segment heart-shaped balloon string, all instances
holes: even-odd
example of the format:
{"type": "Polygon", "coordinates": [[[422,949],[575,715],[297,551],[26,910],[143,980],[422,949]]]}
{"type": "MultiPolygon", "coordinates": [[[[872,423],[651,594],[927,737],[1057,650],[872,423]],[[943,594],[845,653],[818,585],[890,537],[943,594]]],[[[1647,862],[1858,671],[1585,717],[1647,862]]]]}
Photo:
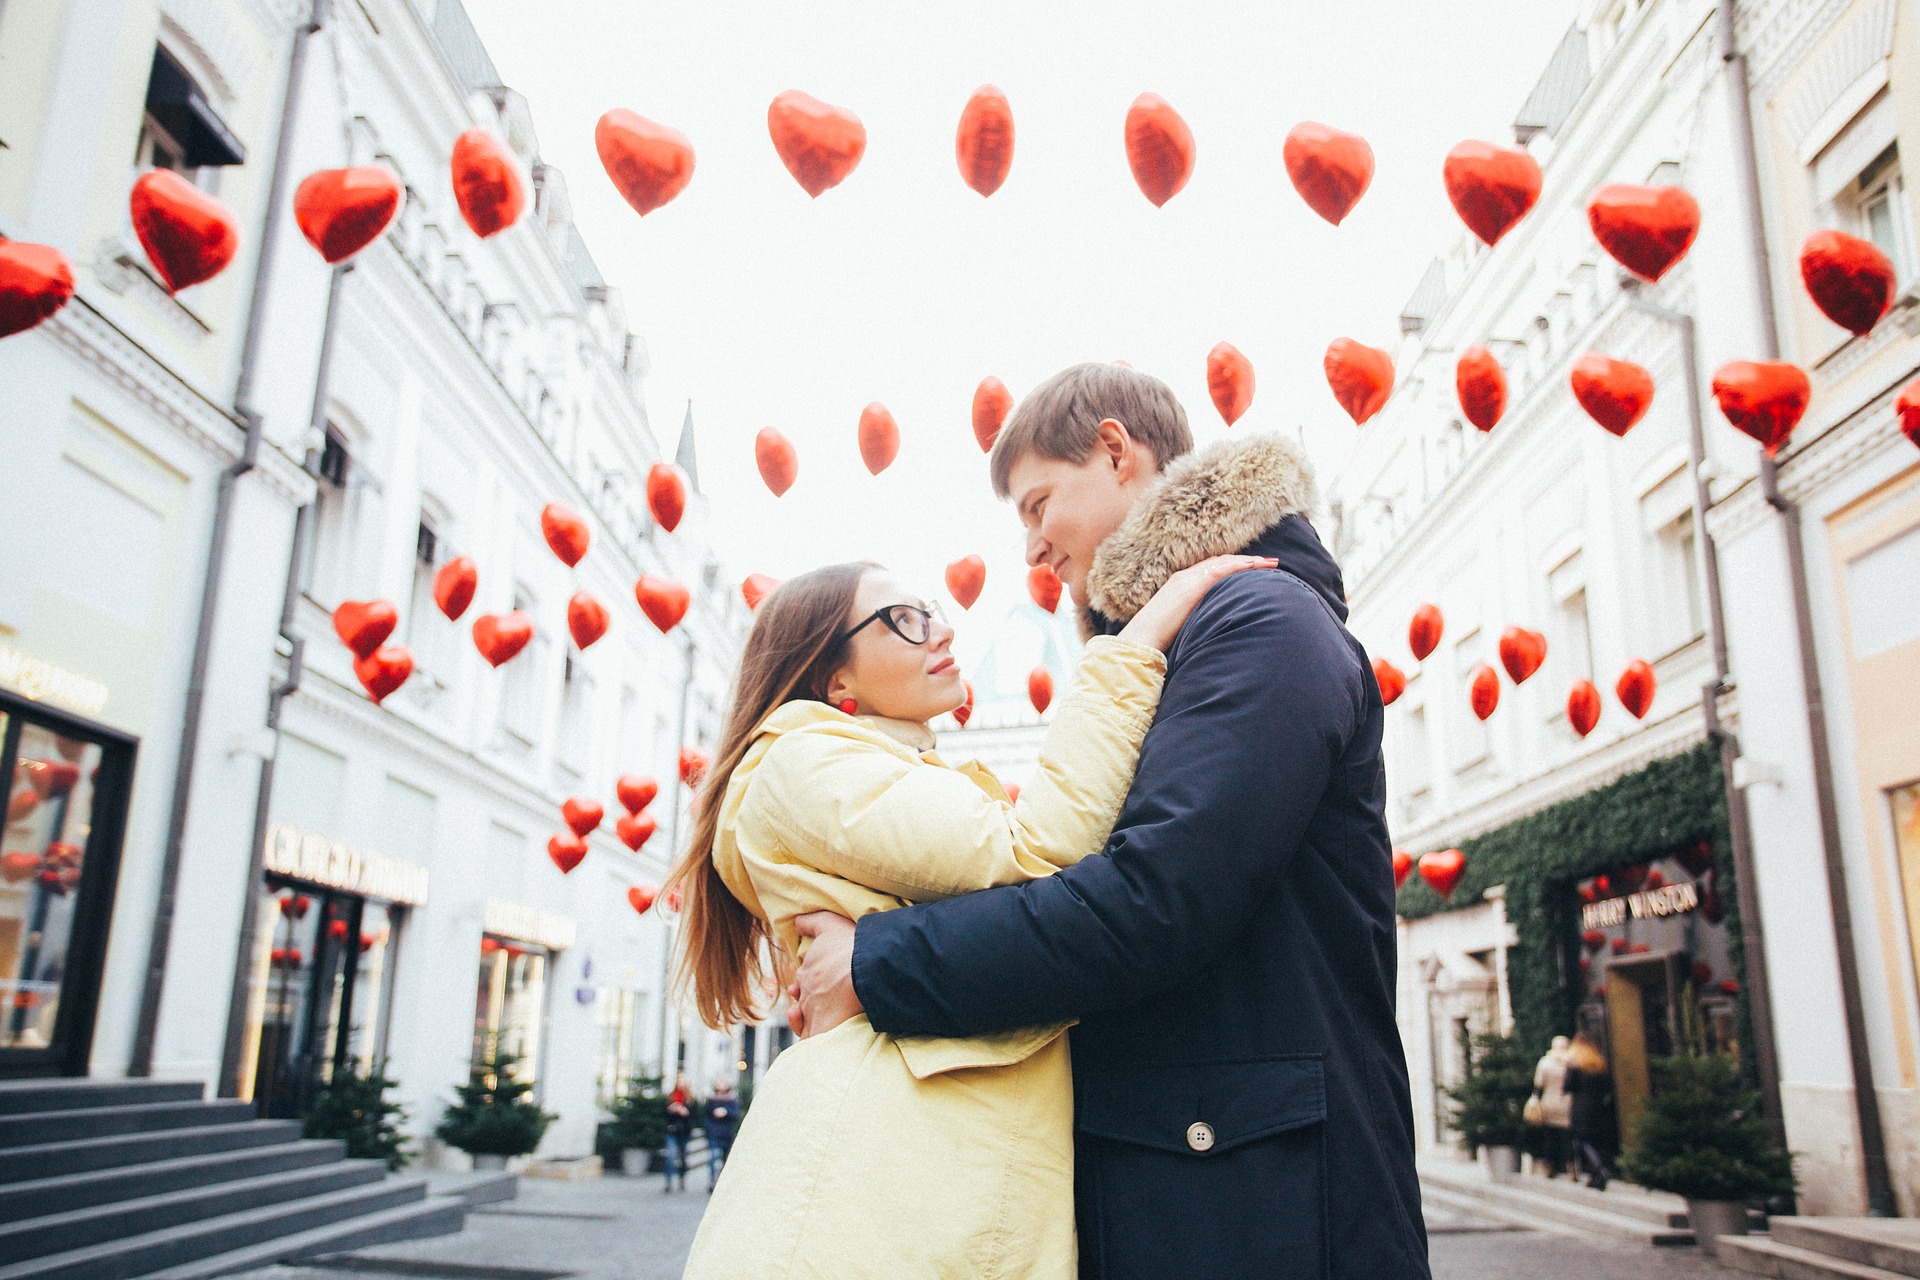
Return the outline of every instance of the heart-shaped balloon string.
{"type": "Polygon", "coordinates": [[[609,623],[609,613],[606,607],[587,591],[580,590],[570,598],[567,608],[568,627],[577,648],[586,650],[606,633],[609,623]]]}
{"type": "Polygon", "coordinates": [[[673,200],[690,183],[695,163],[694,151],[684,134],[620,107],[604,113],[595,127],[595,144],[605,172],[627,203],[643,216],[673,200]]]}
{"type": "Polygon", "coordinates": [[[658,781],[649,775],[620,775],[616,782],[616,796],[620,804],[630,813],[637,813],[646,808],[658,795],[659,787],[658,781]]]}
{"type": "Polygon", "coordinates": [[[1813,388],[1806,373],[1795,365],[1784,362],[1733,361],[1720,367],[1713,376],[1712,391],[1722,413],[1733,426],[1762,444],[1769,456],[1775,456],[1803,417],[1810,403],[1813,388]]]}
{"type": "Polygon", "coordinates": [[[1053,569],[1045,563],[1031,567],[1027,579],[1028,595],[1042,610],[1050,614],[1056,611],[1062,595],[1063,584],[1053,569]]]}
{"type": "Polygon", "coordinates": [[[1328,222],[1339,226],[1366,192],[1375,174],[1375,159],[1370,145],[1360,136],[1314,122],[1302,122],[1289,131],[1283,144],[1283,161],[1292,184],[1307,205],[1328,222]]]}
{"type": "Polygon", "coordinates": [[[1490,432],[1503,416],[1507,404],[1508,382],[1502,365],[1486,346],[1475,344],[1465,348],[1456,364],[1456,394],[1464,416],[1481,432],[1490,432]]]}
{"type": "Polygon", "coordinates": [[[633,886],[627,890],[627,899],[635,911],[643,914],[651,908],[657,897],[658,890],[652,886],[633,886]]]}
{"type": "Polygon", "coordinates": [[[655,521],[664,531],[671,533],[676,530],[686,511],[688,496],[688,489],[685,473],[674,463],[659,461],[650,466],[645,483],[645,494],[648,507],[655,521]]]}
{"type": "Polygon", "coordinates": [[[1411,618],[1408,633],[1409,648],[1417,660],[1423,660],[1437,648],[1444,631],[1444,617],[1438,606],[1426,602],[1416,608],[1411,618]]]}
{"type": "Polygon", "coordinates": [[[472,603],[477,586],[477,567],[469,557],[461,556],[447,562],[435,574],[433,590],[436,604],[448,619],[457,621],[472,603]]]}
{"type": "Polygon", "coordinates": [[[1500,686],[1497,674],[1490,665],[1481,662],[1472,669],[1469,681],[1469,699],[1471,708],[1478,719],[1484,721],[1490,717],[1498,706],[1500,695],[1500,686]]]}
{"type": "Polygon", "coordinates": [[[777,497],[783,496],[793,485],[797,477],[798,464],[796,452],[791,442],[774,427],[765,427],[757,434],[755,442],[755,456],[757,468],[768,489],[777,497]]]}
{"type": "Polygon", "coordinates": [[[1383,706],[1390,706],[1404,693],[1406,686],[1406,677],[1402,671],[1387,659],[1376,657],[1372,659],[1372,668],[1381,697],[1383,706]]]}
{"type": "Polygon", "coordinates": [[[762,573],[754,573],[748,575],[742,582],[740,587],[742,596],[750,610],[757,610],[762,602],[774,589],[780,585],[780,581],[762,573]]]}
{"type": "Polygon", "coordinates": [[[974,393],[971,409],[971,422],[974,435],[983,452],[989,452],[1013,405],[1013,397],[1003,382],[996,377],[989,376],[979,383],[974,393]]]}
{"type": "Polygon", "coordinates": [[[1210,396],[1216,408],[1228,426],[1232,426],[1250,406],[1253,400],[1255,380],[1253,366],[1239,350],[1229,343],[1222,341],[1214,346],[1208,354],[1206,369],[1210,396]]]}
{"type": "Polygon", "coordinates": [[[979,555],[968,555],[949,564],[945,571],[945,581],[951,596],[962,609],[970,609],[978,598],[984,586],[986,568],[984,560],[979,555]]]}
{"type": "Polygon", "coordinates": [[[584,838],[600,826],[604,818],[605,808],[599,801],[584,797],[569,797],[561,806],[563,820],[575,835],[584,838]]]}
{"type": "MultiPolygon", "coordinates": [[[[648,812],[633,812],[621,816],[615,823],[615,834],[631,851],[638,852],[657,831],[657,819],[648,812]]],[[[637,906],[638,910],[644,911],[646,906],[637,906]]]]}
{"type": "Polygon", "coordinates": [[[392,602],[382,599],[367,601],[345,601],[333,611],[332,620],[337,636],[359,658],[366,658],[382,645],[396,628],[398,619],[397,610],[392,602]]]}
{"type": "Polygon", "coordinates": [[[400,645],[383,645],[364,657],[355,657],[352,670],[372,701],[377,704],[408,681],[414,669],[414,660],[409,649],[400,645]]]}
{"type": "Polygon", "coordinates": [[[381,236],[397,215],[404,197],[404,187],[397,177],[382,166],[361,166],[313,172],[299,184],[294,196],[295,221],[304,236],[330,265],[352,257],[381,236]]]}
{"type": "Polygon", "coordinates": [[[1542,632],[1511,625],[1503,631],[1499,640],[1498,651],[1501,662],[1514,684],[1522,684],[1540,668],[1547,654],[1547,640],[1542,632]]]}
{"type": "Polygon", "coordinates": [[[0,240],[0,339],[35,327],[58,312],[70,299],[74,290],[74,278],[67,257],[58,250],[46,245],[0,240]]]}
{"type": "Polygon", "coordinates": [[[990,197],[1002,186],[1010,170],[1014,148],[1014,122],[1008,98],[999,88],[989,85],[976,90],[963,108],[956,135],[956,155],[961,175],[967,185],[984,197],[990,197]]]}
{"type": "Polygon", "coordinates": [[[1644,417],[1653,402],[1655,385],[1651,375],[1639,365],[1590,352],[1575,362],[1570,371],[1569,380],[1575,398],[1594,421],[1616,436],[1623,436],[1644,417]]]}
{"type": "Polygon", "coordinates": [[[1895,407],[1901,430],[1906,437],[1916,448],[1920,448],[1920,378],[1905,386],[1898,398],[1895,407]]]}
{"type": "Polygon", "coordinates": [[[845,109],[822,102],[799,90],[788,90],[774,98],[768,109],[768,129],[777,153],[796,181],[814,199],[844,181],[859,163],[867,145],[866,129],[859,119],[845,109]]]}
{"type": "Polygon", "coordinates": [[[676,581],[644,574],[636,581],[635,594],[639,606],[656,628],[664,634],[671,631],[684,617],[690,608],[691,596],[687,588],[676,581]]]}
{"type": "Polygon", "coordinates": [[[1447,196],[1464,223],[1487,245],[1493,246],[1534,207],[1542,190],[1542,172],[1537,162],[1524,150],[1505,148],[1481,141],[1460,142],[1447,156],[1442,169],[1447,196]]]}
{"type": "Polygon", "coordinates": [[[1657,281],[1686,254],[1697,236],[1702,211],[1692,195],[1680,187],[1616,183],[1603,186],[1591,194],[1587,208],[1589,225],[1600,246],[1625,268],[1647,281],[1657,281]]]}
{"type": "Polygon", "coordinates": [[[682,747],[678,757],[678,771],[682,782],[690,788],[698,787],[712,763],[711,754],[702,748],[695,746],[682,747]]]}
{"type": "Polygon", "coordinates": [[[1657,686],[1655,674],[1651,666],[1643,660],[1635,659],[1629,662],[1616,683],[1615,692],[1623,707],[1637,719],[1644,718],[1652,706],[1657,686]]]}
{"type": "Polygon", "coordinates": [[[578,834],[566,833],[550,837],[547,847],[550,859],[563,875],[569,873],[586,857],[589,850],[585,841],[578,834]]]}
{"type": "Polygon", "coordinates": [[[542,509],[540,521],[543,536],[554,555],[570,568],[577,565],[587,552],[590,542],[590,530],[584,519],[571,508],[559,503],[550,503],[542,509]]]}
{"type": "Polygon", "coordinates": [[[1338,402],[1358,426],[1362,425],[1380,412],[1390,398],[1394,383],[1394,362],[1388,353],[1347,338],[1338,338],[1328,346],[1323,363],[1328,384],[1338,402]]]}
{"type": "Polygon", "coordinates": [[[526,188],[515,159],[505,145],[486,130],[476,127],[464,131],[455,141],[451,156],[451,181],[457,205],[469,228],[479,237],[488,238],[515,224],[526,207],[526,188]]]}
{"type": "Polygon", "coordinates": [[[974,708],[974,690],[970,682],[963,681],[966,694],[965,700],[961,706],[955,709],[951,713],[957,724],[964,728],[970,719],[974,708]]]}
{"type": "Polygon", "coordinates": [[[1143,93],[1131,104],[1124,125],[1124,142],[1129,165],[1140,191],[1157,207],[1162,207],[1185,187],[1192,174],[1196,152],[1194,137],[1187,123],[1171,105],[1155,94],[1143,93]]]}
{"type": "Polygon", "coordinates": [[[1803,245],[1800,260],[1802,280],[1813,301],[1830,320],[1857,335],[1867,334],[1891,306],[1897,274],[1890,258],[1873,242],[1830,229],[1813,232],[1803,245]]]}
{"type": "Polygon", "coordinates": [[[1392,850],[1392,865],[1396,892],[1403,887],[1413,869],[1414,861],[1410,853],[1404,849],[1396,848],[1392,850]]]}
{"type": "Polygon", "coordinates": [[[891,412],[882,404],[876,401],[866,405],[860,416],[857,429],[858,447],[864,463],[871,474],[877,476],[895,461],[900,443],[899,428],[891,412]]]}
{"type": "Polygon", "coordinates": [[[1466,868],[1465,853],[1457,848],[1422,855],[1418,860],[1417,866],[1423,880],[1444,899],[1449,899],[1462,878],[1466,868]]]}
{"type": "Polygon", "coordinates": [[[1043,665],[1035,668],[1029,673],[1027,684],[1030,702],[1037,713],[1044,714],[1051,703],[1054,693],[1054,682],[1051,674],[1043,665]]]}
{"type": "Polygon", "coordinates": [[[532,620],[523,612],[517,609],[503,615],[481,615],[472,626],[472,634],[476,647],[488,663],[496,668],[518,655],[531,640],[534,632],[532,620]]]}
{"type": "Polygon", "coordinates": [[[128,201],[133,229],[167,292],[173,293],[214,278],[231,263],[240,244],[238,220],[227,206],[192,184],[176,172],[154,168],[134,182],[128,201]]]}

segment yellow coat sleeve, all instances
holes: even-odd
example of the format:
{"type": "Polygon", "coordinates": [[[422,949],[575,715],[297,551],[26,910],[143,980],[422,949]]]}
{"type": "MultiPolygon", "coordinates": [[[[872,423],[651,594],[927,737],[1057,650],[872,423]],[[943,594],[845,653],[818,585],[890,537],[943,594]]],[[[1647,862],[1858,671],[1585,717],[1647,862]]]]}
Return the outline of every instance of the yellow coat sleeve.
{"type": "Polygon", "coordinates": [[[1102,849],[1124,799],[1164,681],[1165,659],[1156,649],[1111,637],[1093,639],[1043,744],[1038,771],[1013,805],[957,770],[908,758],[826,724],[789,732],[771,746],[750,784],[747,800],[791,852],[823,871],[910,901],[923,901],[1045,876],[1102,849]]]}

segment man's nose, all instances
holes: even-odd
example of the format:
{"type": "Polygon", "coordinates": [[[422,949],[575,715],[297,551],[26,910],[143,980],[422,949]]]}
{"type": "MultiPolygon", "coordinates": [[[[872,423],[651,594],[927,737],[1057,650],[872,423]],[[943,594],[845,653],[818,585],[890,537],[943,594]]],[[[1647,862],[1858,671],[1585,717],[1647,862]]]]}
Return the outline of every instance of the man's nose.
{"type": "Polygon", "coordinates": [[[1047,562],[1050,545],[1037,526],[1028,532],[1026,551],[1026,563],[1031,567],[1047,562]]]}

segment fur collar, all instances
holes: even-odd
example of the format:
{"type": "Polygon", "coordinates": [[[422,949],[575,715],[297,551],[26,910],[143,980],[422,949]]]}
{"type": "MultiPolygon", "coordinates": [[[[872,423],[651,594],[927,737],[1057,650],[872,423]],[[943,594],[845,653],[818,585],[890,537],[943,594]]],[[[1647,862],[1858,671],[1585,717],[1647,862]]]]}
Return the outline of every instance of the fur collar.
{"type": "Polygon", "coordinates": [[[1082,610],[1082,630],[1095,632],[1101,619],[1123,624],[1131,619],[1173,574],[1211,556],[1238,552],[1289,514],[1311,515],[1317,499],[1310,466],[1297,446],[1274,435],[1229,439],[1173,461],[1137,503],[1124,524],[1101,544],[1088,577],[1089,610],[1082,610]]]}

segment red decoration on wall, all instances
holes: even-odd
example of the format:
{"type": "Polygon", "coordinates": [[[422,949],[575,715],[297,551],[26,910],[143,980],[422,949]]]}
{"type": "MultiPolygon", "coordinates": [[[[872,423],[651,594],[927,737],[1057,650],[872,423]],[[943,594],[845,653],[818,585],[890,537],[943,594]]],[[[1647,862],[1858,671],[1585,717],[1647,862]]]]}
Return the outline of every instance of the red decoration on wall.
{"type": "Polygon", "coordinates": [[[1252,404],[1255,386],[1254,369],[1246,357],[1230,343],[1222,341],[1212,348],[1207,359],[1207,379],[1210,396],[1216,408],[1228,426],[1232,426],[1252,404]]]}
{"type": "Polygon", "coordinates": [[[616,796],[620,804],[630,813],[637,813],[647,807],[659,793],[658,781],[649,775],[620,775],[616,782],[616,796]]]}
{"type": "Polygon", "coordinates": [[[989,376],[981,381],[975,389],[971,409],[971,421],[974,435],[983,452],[989,452],[1013,405],[1013,397],[1003,382],[996,377],[989,376]]]}
{"type": "Polygon", "coordinates": [[[1540,166],[1527,152],[1478,141],[1463,141],[1447,155],[1442,171],[1448,198],[1463,221],[1485,244],[1494,245],[1533,208],[1541,193],[1542,177],[1540,166]]]}
{"type": "Polygon", "coordinates": [[[1630,661],[1616,683],[1616,695],[1624,708],[1637,719],[1644,718],[1651,707],[1656,693],[1656,678],[1652,667],[1643,660],[1635,659],[1630,661]]]}
{"type": "Polygon", "coordinates": [[[436,604],[448,619],[457,621],[472,603],[477,586],[477,567],[469,557],[461,556],[449,561],[436,572],[433,591],[436,604]]]}
{"type": "Polygon", "coordinates": [[[1898,398],[1895,406],[1902,432],[1912,444],[1920,449],[1920,379],[1916,379],[1905,387],[1898,398]]]}
{"type": "Polygon", "coordinates": [[[780,585],[780,581],[764,574],[754,573],[748,575],[742,582],[740,587],[743,598],[750,609],[757,611],[762,601],[780,585]]]}
{"type": "Polygon", "coordinates": [[[657,831],[657,819],[650,812],[635,812],[622,815],[615,823],[616,836],[631,850],[637,853],[657,831]]]}
{"type": "Polygon", "coordinates": [[[1402,888],[1413,870],[1414,860],[1409,852],[1400,848],[1394,848],[1392,852],[1392,865],[1396,892],[1402,888]]]}
{"type": "Polygon", "coordinates": [[[352,670],[372,701],[377,705],[407,681],[413,672],[415,663],[410,650],[402,645],[383,645],[367,656],[355,658],[352,670]]]}
{"type": "Polygon", "coordinates": [[[769,426],[758,432],[755,442],[756,465],[765,484],[776,497],[783,496],[795,482],[798,468],[797,455],[791,442],[775,428],[769,426]]]}
{"type": "Polygon", "coordinates": [[[579,834],[563,833],[550,837],[547,847],[550,859],[563,875],[569,873],[588,855],[589,847],[579,834]]]}
{"type": "Polygon", "coordinates": [[[563,820],[571,831],[577,836],[584,838],[600,826],[605,814],[605,808],[599,801],[585,797],[569,797],[561,806],[563,820]]]}
{"type": "Polygon", "coordinates": [[[1324,356],[1323,365],[1327,381],[1337,401],[1357,425],[1362,425],[1378,413],[1388,403],[1394,384],[1394,363],[1389,353],[1346,338],[1338,338],[1330,344],[1324,356]]]}
{"type": "Polygon", "coordinates": [[[1337,226],[1346,218],[1367,190],[1375,173],[1375,160],[1370,145],[1358,135],[1315,122],[1301,122],[1289,132],[1283,144],[1283,162],[1293,186],[1310,208],[1325,220],[1337,226]]]}
{"type": "Polygon", "coordinates": [[[328,264],[337,264],[360,252],[384,233],[400,209],[405,188],[393,173],[381,166],[360,166],[315,172],[300,182],[294,197],[295,220],[302,233],[328,264]]]}
{"type": "Polygon", "coordinates": [[[71,298],[74,288],[72,269],[65,255],[51,246],[11,241],[0,241],[0,339],[32,329],[58,312],[71,298]]]}
{"type": "Polygon", "coordinates": [[[586,650],[606,633],[609,623],[608,609],[586,590],[580,590],[570,598],[567,608],[568,627],[577,648],[586,650]]]}
{"type": "Polygon", "coordinates": [[[685,514],[688,498],[688,489],[685,473],[675,464],[663,460],[650,465],[645,482],[645,494],[650,513],[657,524],[669,534],[675,531],[685,514]]]}
{"type": "Polygon", "coordinates": [[[228,207],[171,170],[154,168],[135,180],[128,199],[133,230],[169,294],[214,278],[230,264],[240,246],[238,221],[228,207]]]}
{"type": "Polygon", "coordinates": [[[1184,187],[1191,176],[1195,159],[1195,145],[1192,133],[1185,121],[1171,105],[1155,94],[1141,94],[1130,106],[1124,126],[1124,137],[1129,166],[1141,191],[1157,207],[1161,207],[1184,187]]]}
{"type": "Polygon", "coordinates": [[[698,786],[712,763],[711,753],[704,749],[696,746],[688,746],[681,749],[678,756],[678,772],[683,783],[691,788],[698,786]]]}
{"type": "Polygon", "coordinates": [[[564,504],[550,503],[541,511],[540,524],[544,538],[556,557],[569,567],[577,565],[587,552],[591,537],[589,527],[579,514],[564,504]]]}
{"type": "Polygon", "coordinates": [[[1030,701],[1037,713],[1044,714],[1051,703],[1054,693],[1054,682],[1051,674],[1043,665],[1035,668],[1029,673],[1027,684],[1030,701]]]}
{"type": "Polygon", "coordinates": [[[1569,690],[1566,707],[1566,715],[1570,725],[1577,736],[1583,738],[1589,734],[1597,724],[1600,717],[1602,704],[1599,692],[1591,680],[1582,678],[1574,681],[1569,690]]]}
{"type": "Polygon", "coordinates": [[[788,90],[774,98],[768,109],[768,129],[777,153],[793,177],[814,199],[844,181],[861,161],[868,139],[862,122],[850,112],[814,98],[798,90],[788,90]]]}
{"type": "Polygon", "coordinates": [[[1430,603],[1424,603],[1416,608],[1410,621],[1408,633],[1408,645],[1416,660],[1424,660],[1436,649],[1444,633],[1444,617],[1438,606],[1430,603]]]}
{"type": "Polygon", "coordinates": [[[1030,597],[1036,605],[1049,614],[1056,612],[1062,595],[1063,585],[1052,567],[1044,563],[1031,567],[1027,577],[1027,584],[1030,597]]]}
{"type": "Polygon", "coordinates": [[[691,596],[687,588],[677,582],[644,573],[636,582],[635,595],[639,606],[653,624],[664,634],[671,631],[684,617],[690,608],[691,596]]]}
{"type": "Polygon", "coordinates": [[[342,642],[359,658],[365,658],[381,646],[397,627],[398,616],[395,606],[389,600],[377,599],[368,601],[345,601],[333,611],[332,620],[336,633],[342,642]]]}
{"type": "Polygon", "coordinates": [[[1015,130],[1009,99],[998,87],[987,85],[977,89],[963,108],[956,133],[956,156],[961,175],[967,185],[984,197],[991,197],[1003,184],[1010,170],[1014,152],[1015,130]]]}
{"type": "Polygon", "coordinates": [[[1464,416],[1481,432],[1490,432],[1504,415],[1508,394],[1508,382],[1502,365],[1486,346],[1476,344],[1464,349],[1456,365],[1456,394],[1464,416]]]}
{"type": "Polygon", "coordinates": [[[514,610],[504,615],[487,614],[479,616],[472,628],[472,634],[476,647],[488,663],[496,668],[518,655],[531,640],[534,632],[532,620],[522,611],[514,610]]]}
{"type": "Polygon", "coordinates": [[[1547,640],[1542,632],[1514,626],[1504,629],[1498,644],[1499,657],[1509,676],[1516,685],[1522,684],[1541,667],[1547,654],[1547,640]]]}
{"type": "Polygon", "coordinates": [[[1583,945],[1588,952],[1597,953],[1606,947],[1608,940],[1605,934],[1598,930],[1589,930],[1582,934],[1583,945]]]}
{"type": "Polygon", "coordinates": [[[1386,658],[1376,657],[1372,659],[1372,668],[1381,697],[1383,706],[1390,706],[1404,693],[1407,683],[1405,674],[1386,658]]]}
{"type": "Polygon", "coordinates": [[[627,892],[627,900],[636,912],[644,914],[653,906],[658,894],[657,888],[649,885],[631,886],[627,892]]]}
{"type": "Polygon", "coordinates": [[[1463,876],[1466,868],[1466,857],[1463,851],[1455,849],[1426,853],[1420,857],[1417,864],[1420,875],[1427,884],[1444,899],[1449,899],[1463,876]]]}
{"type": "Polygon", "coordinates": [[[477,127],[466,130],[456,139],[451,154],[451,180],[456,202],[464,220],[477,237],[488,238],[516,223],[526,206],[526,187],[515,158],[503,143],[485,130],[477,127]]]}
{"type": "Polygon", "coordinates": [[[1601,247],[1628,270],[1648,281],[1658,281],[1691,248],[1699,229],[1701,210],[1693,196],[1680,187],[1617,183],[1603,186],[1591,194],[1587,208],[1589,225],[1601,247]]]}
{"type": "Polygon", "coordinates": [[[1569,377],[1572,391],[1584,410],[1601,426],[1616,436],[1622,436],[1644,417],[1654,398],[1655,386],[1651,375],[1640,365],[1589,352],[1573,364],[1569,377]]]}
{"type": "Polygon", "coordinates": [[[678,131],[621,107],[606,112],[596,124],[595,143],[602,165],[612,183],[635,212],[643,216],[668,203],[684,190],[693,175],[696,157],[688,139],[678,131]]]}
{"type": "Polygon", "coordinates": [[[1712,391],[1722,413],[1734,427],[1761,443],[1769,456],[1776,456],[1806,412],[1811,399],[1812,387],[1806,372],[1788,362],[1733,361],[1720,367],[1713,376],[1712,391]]]}
{"type": "Polygon", "coordinates": [[[876,401],[868,404],[861,413],[857,429],[857,442],[862,459],[870,474],[877,476],[896,459],[900,444],[900,432],[894,417],[884,405],[876,401]]]}
{"type": "Polygon", "coordinates": [[[0,882],[15,884],[20,883],[30,878],[39,867],[41,863],[40,855],[31,852],[11,851],[0,855],[0,882]]]}
{"type": "Polygon", "coordinates": [[[1897,273],[1889,257],[1870,241],[1829,229],[1814,232],[1803,245],[1800,260],[1802,280],[1815,305],[1833,322],[1859,336],[1868,333],[1891,306],[1897,273]]]}
{"type": "Polygon", "coordinates": [[[22,759],[16,767],[16,773],[24,773],[28,783],[42,799],[59,799],[69,794],[79,780],[80,768],[72,762],[22,759]]]}
{"type": "Polygon", "coordinates": [[[978,598],[984,586],[986,567],[983,559],[977,555],[968,555],[949,564],[945,571],[945,582],[952,598],[963,609],[970,609],[978,598]]]}
{"type": "Polygon", "coordinates": [[[1497,674],[1489,664],[1482,663],[1474,666],[1469,679],[1469,698],[1471,708],[1478,719],[1485,722],[1497,708],[1500,696],[1500,686],[1497,674]]]}
{"type": "Polygon", "coordinates": [[[1677,851],[1674,855],[1675,860],[1689,873],[1695,876],[1705,875],[1714,866],[1714,851],[1711,844],[1703,840],[1677,851]]]}

